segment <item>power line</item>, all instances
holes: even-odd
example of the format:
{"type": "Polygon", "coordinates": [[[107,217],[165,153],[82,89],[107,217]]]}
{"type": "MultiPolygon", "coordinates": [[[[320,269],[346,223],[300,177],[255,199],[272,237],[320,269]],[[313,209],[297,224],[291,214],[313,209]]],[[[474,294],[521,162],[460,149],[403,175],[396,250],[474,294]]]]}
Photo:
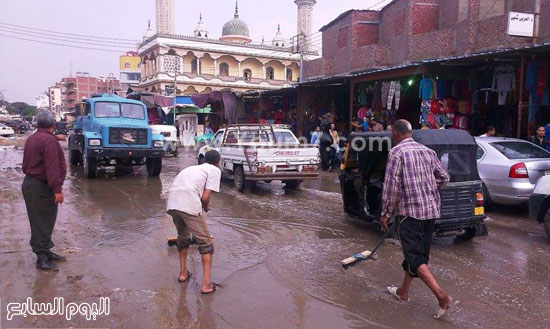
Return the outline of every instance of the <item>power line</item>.
{"type": "Polygon", "coordinates": [[[4,23],[6,22],[0,22],[0,25],[4,25],[21,28],[26,29],[39,31],[52,33],[57,34],[61,34],[73,36],[85,37],[97,39],[102,39],[118,41],[130,41],[136,43],[141,42],[138,40],[131,39],[117,38],[101,37],[88,35],[76,34],[55,31],[35,28],[23,26],[14,24],[4,23]]]}
{"type": "MultiPolygon", "coordinates": [[[[50,37],[46,36],[40,36],[30,33],[18,32],[17,31],[18,35],[23,35],[32,37],[37,38],[46,39],[65,42],[72,43],[88,45],[102,46],[107,47],[119,48],[122,45],[110,44],[99,43],[89,42],[79,41],[61,38],[50,37]]],[[[0,32],[9,33],[17,33],[7,30],[6,30],[1,27],[0,28],[0,32]]]]}
{"type": "Polygon", "coordinates": [[[105,41],[97,39],[78,37],[74,37],[62,35],[53,34],[49,33],[37,32],[21,29],[17,28],[7,27],[0,25],[0,29],[5,30],[5,32],[15,33],[30,34],[42,37],[48,37],[63,38],[71,40],[80,40],[96,42],[115,44],[119,45],[123,44],[135,46],[138,44],[136,43],[117,41],[111,41],[105,40],[105,41]]]}
{"type": "Polygon", "coordinates": [[[86,49],[90,50],[103,51],[108,52],[123,53],[127,51],[128,50],[118,50],[120,51],[114,50],[97,48],[89,47],[76,46],[72,45],[49,42],[30,39],[17,37],[15,36],[0,34],[0,36],[5,37],[21,40],[34,42],[44,44],[54,45],[67,47],[70,48],[86,49]]]}

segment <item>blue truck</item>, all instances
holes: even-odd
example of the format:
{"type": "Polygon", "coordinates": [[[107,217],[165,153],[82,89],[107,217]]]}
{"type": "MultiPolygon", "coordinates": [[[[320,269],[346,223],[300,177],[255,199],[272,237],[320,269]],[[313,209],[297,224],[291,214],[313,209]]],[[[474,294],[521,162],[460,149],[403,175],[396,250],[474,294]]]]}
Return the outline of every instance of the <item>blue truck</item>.
{"type": "Polygon", "coordinates": [[[154,134],[148,123],[146,107],[142,102],[124,98],[114,95],[104,94],[102,95],[95,95],[81,104],[77,105],[76,112],[77,117],[73,132],[69,136],[69,162],[73,165],[83,164],[85,176],[90,179],[96,177],[98,167],[115,166],[141,166],[146,165],[148,176],[158,176],[162,168],[162,159],[165,153],[163,149],[164,143],[164,137],[159,134],[154,134]]]}

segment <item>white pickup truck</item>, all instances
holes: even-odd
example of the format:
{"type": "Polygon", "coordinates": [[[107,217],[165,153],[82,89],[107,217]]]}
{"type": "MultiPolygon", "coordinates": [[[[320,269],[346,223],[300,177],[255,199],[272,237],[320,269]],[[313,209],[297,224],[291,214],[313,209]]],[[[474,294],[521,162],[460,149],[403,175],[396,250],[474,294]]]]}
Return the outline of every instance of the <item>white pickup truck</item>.
{"type": "Polygon", "coordinates": [[[219,152],[221,156],[221,167],[224,177],[233,177],[236,189],[243,193],[247,181],[262,181],[281,180],[290,188],[298,188],[303,180],[316,178],[319,174],[318,167],[320,160],[319,146],[304,144],[300,144],[297,138],[286,126],[254,124],[244,124],[242,125],[231,125],[224,129],[220,129],[214,136],[210,144],[202,147],[199,151],[198,162],[203,163],[205,153],[212,149],[219,152]]]}

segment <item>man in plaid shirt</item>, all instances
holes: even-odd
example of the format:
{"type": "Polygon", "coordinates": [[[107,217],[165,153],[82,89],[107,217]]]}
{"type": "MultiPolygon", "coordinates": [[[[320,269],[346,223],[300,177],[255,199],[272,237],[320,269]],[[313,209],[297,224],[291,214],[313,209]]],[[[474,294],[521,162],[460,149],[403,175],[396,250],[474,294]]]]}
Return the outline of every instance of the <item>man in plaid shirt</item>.
{"type": "Polygon", "coordinates": [[[407,120],[397,120],[392,127],[392,139],[395,145],[389,153],[385,176],[382,200],[381,225],[383,230],[388,230],[388,220],[395,214],[398,235],[404,254],[403,268],[405,272],[405,277],[400,287],[387,287],[387,291],[400,300],[408,301],[409,288],[413,278],[418,277],[429,287],[438,299],[440,309],[437,311],[436,318],[443,316],[452,304],[452,298],[440,287],[430,271],[428,265],[430,248],[435,219],[440,217],[440,209],[441,205],[439,189],[444,187],[449,181],[450,177],[441,164],[435,152],[427,147],[416,142],[412,138],[412,126],[407,120]]]}

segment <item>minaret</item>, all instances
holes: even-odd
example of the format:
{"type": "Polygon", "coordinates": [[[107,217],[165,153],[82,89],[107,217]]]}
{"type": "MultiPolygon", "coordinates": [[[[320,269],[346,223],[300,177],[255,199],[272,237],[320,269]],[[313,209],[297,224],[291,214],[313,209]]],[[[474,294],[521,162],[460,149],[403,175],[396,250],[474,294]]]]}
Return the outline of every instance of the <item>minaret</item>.
{"type": "Polygon", "coordinates": [[[156,34],[163,34],[174,35],[174,0],[155,0],[156,4],[156,34]]]}
{"type": "Polygon", "coordinates": [[[316,0],[295,0],[295,4],[296,4],[298,8],[297,27],[297,34],[303,33],[305,36],[305,38],[301,40],[300,48],[305,51],[309,50],[311,47],[313,8],[316,3],[316,0]]]}

